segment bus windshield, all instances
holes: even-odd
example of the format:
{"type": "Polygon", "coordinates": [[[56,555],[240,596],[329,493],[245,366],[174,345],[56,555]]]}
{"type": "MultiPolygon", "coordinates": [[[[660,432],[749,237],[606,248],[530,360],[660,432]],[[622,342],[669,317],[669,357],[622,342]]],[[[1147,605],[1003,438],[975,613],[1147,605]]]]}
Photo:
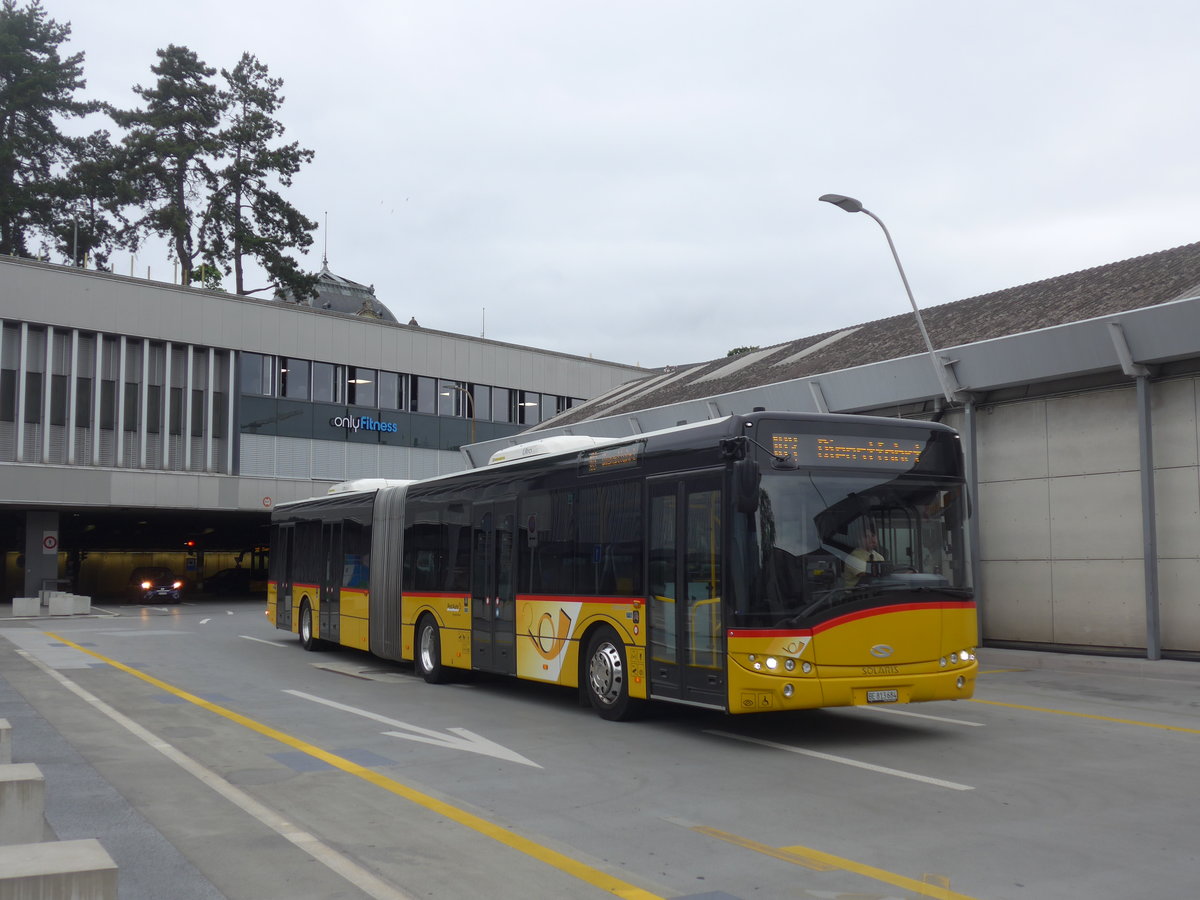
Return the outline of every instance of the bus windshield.
{"type": "Polygon", "coordinates": [[[748,542],[751,591],[738,602],[738,625],[753,627],[804,627],[853,609],[909,601],[913,592],[969,596],[966,551],[962,543],[965,494],[960,483],[906,476],[791,471],[762,473],[758,509],[748,542]]]}

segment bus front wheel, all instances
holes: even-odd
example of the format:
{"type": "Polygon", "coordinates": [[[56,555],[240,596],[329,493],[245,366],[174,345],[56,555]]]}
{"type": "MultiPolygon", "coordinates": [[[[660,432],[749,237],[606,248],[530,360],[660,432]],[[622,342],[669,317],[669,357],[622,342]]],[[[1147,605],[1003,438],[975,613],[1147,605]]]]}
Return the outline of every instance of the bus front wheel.
{"type": "Polygon", "coordinates": [[[441,661],[440,635],[438,627],[432,616],[427,615],[422,617],[417,626],[416,655],[416,668],[426,682],[431,684],[444,683],[447,679],[447,673],[441,661]]]}
{"type": "Polygon", "coordinates": [[[628,676],[625,647],[614,631],[608,627],[603,627],[595,632],[588,646],[585,673],[587,694],[592,706],[603,719],[619,721],[630,718],[636,707],[629,695],[628,676]]]}
{"type": "Polygon", "coordinates": [[[308,651],[318,650],[321,642],[314,637],[312,612],[307,600],[301,605],[299,625],[299,637],[302,647],[308,651]]]}

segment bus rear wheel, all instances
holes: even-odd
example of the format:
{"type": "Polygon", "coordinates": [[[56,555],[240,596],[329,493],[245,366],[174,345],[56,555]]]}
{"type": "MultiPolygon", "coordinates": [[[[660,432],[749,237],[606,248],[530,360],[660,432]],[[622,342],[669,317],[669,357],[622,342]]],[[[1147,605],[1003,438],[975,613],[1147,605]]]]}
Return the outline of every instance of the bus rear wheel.
{"type": "Polygon", "coordinates": [[[417,624],[415,661],[417,670],[428,684],[444,683],[447,679],[447,672],[441,661],[440,636],[438,626],[431,615],[424,615],[417,624]]]}
{"type": "Polygon", "coordinates": [[[309,652],[319,649],[321,642],[313,636],[313,619],[310,605],[305,601],[301,605],[299,624],[299,637],[302,647],[309,652]]]}
{"type": "Polygon", "coordinates": [[[585,676],[586,692],[592,706],[603,719],[618,721],[628,719],[634,714],[637,705],[629,697],[628,672],[625,647],[614,631],[606,626],[597,630],[589,643],[586,660],[585,676]]]}

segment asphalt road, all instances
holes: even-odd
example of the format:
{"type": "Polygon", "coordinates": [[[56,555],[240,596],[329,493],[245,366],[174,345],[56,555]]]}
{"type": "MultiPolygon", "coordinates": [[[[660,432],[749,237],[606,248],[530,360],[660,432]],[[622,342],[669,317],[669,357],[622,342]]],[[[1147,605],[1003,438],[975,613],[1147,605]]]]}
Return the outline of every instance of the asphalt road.
{"type": "Polygon", "coordinates": [[[730,717],[679,707],[654,708],[642,721],[609,724],[577,704],[574,692],[491,677],[431,687],[404,668],[346,649],[306,654],[292,636],[269,627],[260,601],[222,599],[159,608],[114,607],[112,616],[0,621],[0,712],[13,724],[14,761],[39,763],[47,777],[47,824],[59,838],[98,837],[117,861],[123,900],[398,898],[767,898],[1065,898],[1195,898],[1200,861],[1196,830],[1200,796],[1200,664],[1100,659],[986,650],[976,700],[913,707],[828,710],[786,716],[730,717]]]}

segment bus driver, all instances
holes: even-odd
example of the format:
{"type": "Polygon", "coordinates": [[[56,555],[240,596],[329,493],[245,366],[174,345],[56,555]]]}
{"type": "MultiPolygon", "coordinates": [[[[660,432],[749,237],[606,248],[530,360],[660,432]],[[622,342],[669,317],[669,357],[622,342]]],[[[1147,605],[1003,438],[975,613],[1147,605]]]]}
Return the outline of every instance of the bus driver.
{"type": "Polygon", "coordinates": [[[845,559],[845,568],[843,576],[844,586],[848,589],[854,588],[858,583],[861,577],[869,573],[871,563],[884,561],[884,557],[878,550],[878,539],[874,525],[870,523],[865,523],[862,529],[859,544],[845,559]]]}

